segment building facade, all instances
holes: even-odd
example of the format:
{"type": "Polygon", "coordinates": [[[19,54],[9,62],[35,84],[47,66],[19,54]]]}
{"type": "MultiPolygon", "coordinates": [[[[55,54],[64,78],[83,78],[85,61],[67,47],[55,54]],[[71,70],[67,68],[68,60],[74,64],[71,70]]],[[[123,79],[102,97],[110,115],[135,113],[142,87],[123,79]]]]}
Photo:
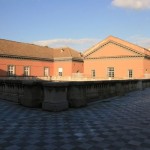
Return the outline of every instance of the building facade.
{"type": "Polygon", "coordinates": [[[35,44],[30,44],[12,41],[0,39],[0,77],[22,78],[36,78],[50,80],[98,80],[121,79],[131,79],[150,78],[150,51],[144,48],[120,39],[112,36],[109,37],[90,48],[81,54],[81,53],[72,49],[68,47],[62,48],[52,48],[34,45],[35,44]]]}
{"type": "Polygon", "coordinates": [[[0,42],[0,77],[10,77],[17,78],[22,77],[31,78],[52,79],[52,78],[57,79],[68,79],[72,77],[74,73],[75,74],[83,73],[83,59],[81,53],[74,50],[68,47],[64,48],[55,49],[46,47],[39,46],[32,44],[23,43],[1,39],[0,42]]]}
{"type": "Polygon", "coordinates": [[[79,78],[79,80],[82,76],[84,71],[84,66],[82,54],[70,48],[66,47],[67,48],[60,48],[54,49],[53,58],[54,56],[54,72],[53,79],[62,80],[62,79],[67,80],[69,80],[74,79],[74,80],[79,78]]]}
{"type": "Polygon", "coordinates": [[[110,36],[94,46],[83,53],[84,55],[84,73],[87,78],[100,79],[133,79],[146,78],[150,78],[150,52],[149,50],[133,44],[120,39],[112,36],[110,36]]]}

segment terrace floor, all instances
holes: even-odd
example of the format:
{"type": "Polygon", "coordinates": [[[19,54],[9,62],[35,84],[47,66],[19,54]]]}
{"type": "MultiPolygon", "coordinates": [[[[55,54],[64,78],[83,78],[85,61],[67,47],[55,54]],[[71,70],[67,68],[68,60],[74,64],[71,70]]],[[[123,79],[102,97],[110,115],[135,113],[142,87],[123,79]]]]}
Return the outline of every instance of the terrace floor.
{"type": "Polygon", "coordinates": [[[129,93],[122,97],[117,97],[103,101],[92,103],[85,107],[77,109],[70,109],[66,111],[56,113],[52,112],[43,111],[40,109],[36,109],[24,107],[15,103],[10,102],[2,100],[0,100],[0,150],[149,150],[150,148],[150,88],[141,91],[137,91],[129,93]]]}

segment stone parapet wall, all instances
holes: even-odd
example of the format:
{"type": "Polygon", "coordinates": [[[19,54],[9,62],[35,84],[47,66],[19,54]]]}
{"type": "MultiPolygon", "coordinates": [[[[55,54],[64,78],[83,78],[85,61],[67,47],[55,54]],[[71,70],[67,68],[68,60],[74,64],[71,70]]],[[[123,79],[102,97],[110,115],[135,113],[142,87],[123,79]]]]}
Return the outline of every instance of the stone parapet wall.
{"type": "Polygon", "coordinates": [[[0,98],[2,99],[9,100],[15,102],[19,102],[22,97],[23,97],[24,89],[24,84],[23,86],[22,81],[16,80],[0,80],[0,98]]]}
{"type": "Polygon", "coordinates": [[[60,111],[65,110],[71,107],[72,107],[76,108],[85,106],[89,103],[95,101],[104,99],[116,96],[121,96],[129,92],[136,90],[142,90],[146,88],[150,87],[150,79],[136,80],[121,80],[99,81],[89,81],[67,82],[54,82],[46,81],[38,80],[40,81],[34,80],[7,80],[1,79],[0,82],[0,99],[3,99],[18,103],[24,106],[31,107],[40,107],[44,110],[53,111],[60,111]]]}

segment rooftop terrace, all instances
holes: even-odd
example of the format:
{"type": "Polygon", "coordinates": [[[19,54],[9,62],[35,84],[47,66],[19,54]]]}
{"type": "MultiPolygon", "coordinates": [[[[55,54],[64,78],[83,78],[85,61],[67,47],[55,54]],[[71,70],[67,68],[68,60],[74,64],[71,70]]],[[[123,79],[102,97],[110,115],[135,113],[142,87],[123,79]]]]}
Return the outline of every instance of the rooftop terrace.
{"type": "Polygon", "coordinates": [[[122,97],[117,97],[91,103],[86,107],[75,109],[72,108],[66,111],[60,112],[52,112],[42,111],[41,109],[29,108],[11,102],[0,100],[0,150],[44,150],[101,150],[105,149],[112,150],[148,150],[150,147],[150,127],[149,129],[150,121],[150,88],[140,91],[136,91],[129,93],[122,97]]]}

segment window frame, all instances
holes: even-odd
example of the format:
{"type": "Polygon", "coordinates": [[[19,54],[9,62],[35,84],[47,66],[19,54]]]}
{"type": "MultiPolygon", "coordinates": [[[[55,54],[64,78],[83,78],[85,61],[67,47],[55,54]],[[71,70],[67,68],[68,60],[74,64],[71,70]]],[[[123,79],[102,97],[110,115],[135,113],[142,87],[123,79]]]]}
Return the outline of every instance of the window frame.
{"type": "Polygon", "coordinates": [[[58,76],[61,76],[59,77],[63,76],[63,68],[59,67],[61,68],[58,68],[58,76]]]}
{"type": "Polygon", "coordinates": [[[133,78],[133,71],[134,70],[130,69],[128,71],[128,78],[131,79],[133,78]]]}
{"type": "Polygon", "coordinates": [[[16,66],[14,65],[8,65],[7,68],[7,75],[10,76],[15,76],[16,70],[16,66]]]}
{"type": "Polygon", "coordinates": [[[115,71],[114,67],[107,67],[107,74],[108,78],[114,78],[115,76],[115,71]]]}
{"type": "Polygon", "coordinates": [[[23,70],[24,68],[23,72],[24,71],[23,75],[26,76],[30,76],[30,66],[24,66],[23,70]]]}
{"type": "Polygon", "coordinates": [[[48,77],[50,75],[50,71],[49,67],[44,67],[44,77],[48,77]],[[47,72],[46,70],[47,68],[47,72]]]}
{"type": "Polygon", "coordinates": [[[94,68],[93,70],[92,68],[91,73],[92,78],[95,78],[96,76],[96,72],[94,68]]]}

